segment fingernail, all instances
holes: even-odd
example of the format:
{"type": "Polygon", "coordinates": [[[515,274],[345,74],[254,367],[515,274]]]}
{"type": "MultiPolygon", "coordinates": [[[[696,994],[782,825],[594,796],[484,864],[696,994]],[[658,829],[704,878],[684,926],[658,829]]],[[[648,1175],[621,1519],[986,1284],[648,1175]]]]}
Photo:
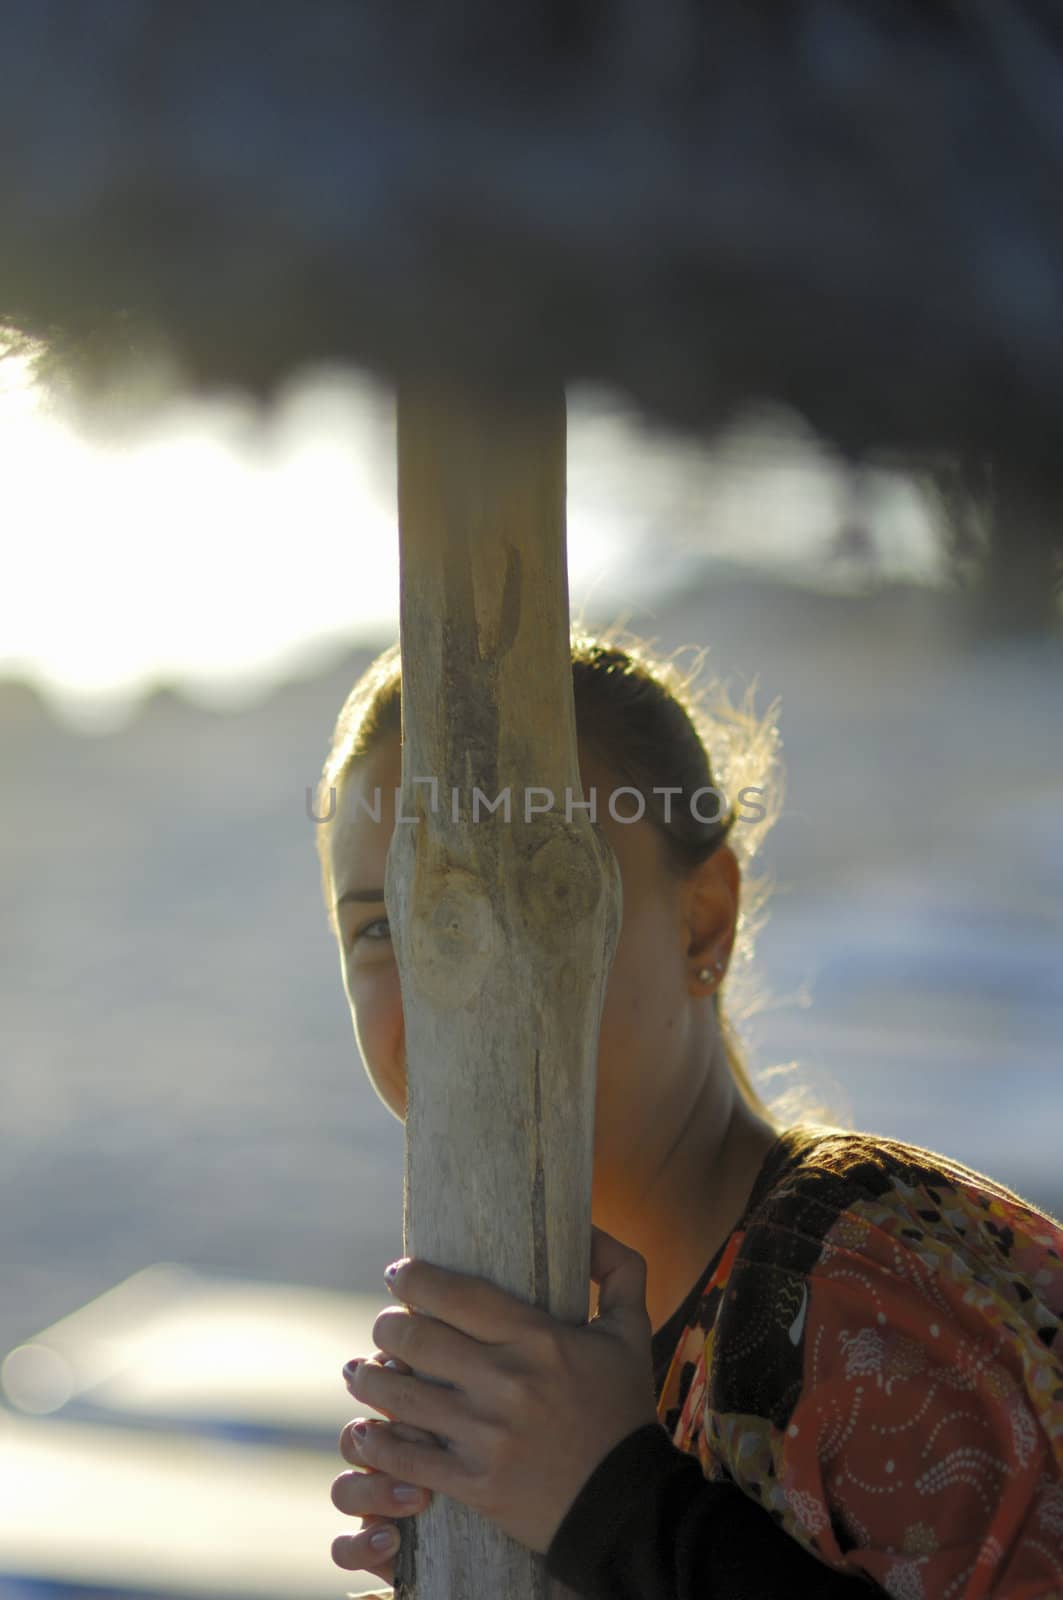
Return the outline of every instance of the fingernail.
{"type": "Polygon", "coordinates": [[[389,1265],[385,1270],[385,1277],[389,1283],[394,1279],[400,1270],[409,1258],[400,1258],[389,1265]]]}
{"type": "Polygon", "coordinates": [[[393,1524],[388,1526],[378,1528],[369,1535],[369,1544],[377,1549],[383,1550],[398,1542],[397,1531],[393,1524]]]}
{"type": "Polygon", "coordinates": [[[406,1483],[396,1483],[393,1488],[394,1495],[397,1499],[405,1501],[412,1501],[420,1497],[421,1491],[417,1486],[406,1483]]]}
{"type": "Polygon", "coordinates": [[[351,1382],[356,1376],[358,1368],[361,1364],[361,1358],[353,1358],[344,1365],[342,1370],[344,1378],[351,1382]]]}
{"type": "Polygon", "coordinates": [[[401,1370],[399,1362],[395,1358],[390,1358],[384,1362],[383,1366],[396,1370],[401,1370]]]}

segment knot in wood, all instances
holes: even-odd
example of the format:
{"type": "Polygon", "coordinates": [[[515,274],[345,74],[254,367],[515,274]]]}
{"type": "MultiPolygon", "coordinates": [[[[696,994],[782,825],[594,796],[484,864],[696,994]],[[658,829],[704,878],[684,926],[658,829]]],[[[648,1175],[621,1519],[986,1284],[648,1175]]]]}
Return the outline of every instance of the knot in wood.
{"type": "Polygon", "coordinates": [[[462,1005],[480,989],[486,971],[499,948],[495,917],[488,898],[476,877],[453,866],[440,875],[413,911],[409,956],[415,983],[438,1004],[452,1009],[462,1005]]]}
{"type": "Polygon", "coordinates": [[[549,947],[566,945],[569,932],[594,914],[601,899],[606,873],[601,844],[589,827],[576,825],[554,815],[545,815],[536,820],[531,849],[521,860],[516,875],[519,923],[538,942],[549,947]]]}

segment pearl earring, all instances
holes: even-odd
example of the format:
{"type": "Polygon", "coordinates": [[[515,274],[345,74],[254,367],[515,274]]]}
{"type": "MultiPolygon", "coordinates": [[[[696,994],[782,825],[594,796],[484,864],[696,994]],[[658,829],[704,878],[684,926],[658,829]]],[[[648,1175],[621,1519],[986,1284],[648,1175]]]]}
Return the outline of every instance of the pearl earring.
{"type": "MultiPolygon", "coordinates": [[[[712,976],[712,969],[708,967],[704,967],[698,971],[697,978],[702,982],[707,982],[712,976]]],[[[723,963],[718,959],[714,964],[715,971],[722,974],[723,968],[723,963]]]]}

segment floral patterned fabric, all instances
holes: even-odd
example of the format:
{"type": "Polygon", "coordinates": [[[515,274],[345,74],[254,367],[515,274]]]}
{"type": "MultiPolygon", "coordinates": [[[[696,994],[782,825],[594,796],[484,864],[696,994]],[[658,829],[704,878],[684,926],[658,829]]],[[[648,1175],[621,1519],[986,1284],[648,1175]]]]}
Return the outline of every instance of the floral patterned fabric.
{"type": "Polygon", "coordinates": [[[782,1135],[681,1336],[659,1394],[658,1415],[674,1445],[698,1458],[706,1480],[732,1480],[810,1553],[837,1569],[867,1576],[897,1600],[1034,1600],[1063,1592],[1063,1226],[982,1174],[917,1147],[863,1134],[799,1126],[782,1135]]]}

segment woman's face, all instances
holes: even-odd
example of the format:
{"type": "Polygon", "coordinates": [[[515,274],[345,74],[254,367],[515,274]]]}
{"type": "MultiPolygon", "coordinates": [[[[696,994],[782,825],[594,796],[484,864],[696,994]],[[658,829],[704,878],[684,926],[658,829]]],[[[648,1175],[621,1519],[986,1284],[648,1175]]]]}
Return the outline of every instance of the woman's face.
{"type": "MultiPolygon", "coordinates": [[[[629,1188],[641,1175],[650,1182],[691,1109],[704,1067],[704,1039],[696,1027],[708,989],[695,978],[697,968],[728,958],[737,908],[738,868],[732,851],[724,845],[693,875],[681,879],[666,863],[665,840],[650,820],[618,821],[609,812],[608,795],[623,784],[592,750],[579,745],[579,763],[585,799],[597,789],[597,818],[618,859],[623,891],[622,925],[606,988],[599,1044],[593,1186],[599,1199],[629,1188]]],[[[393,1115],[404,1121],[406,1104],[405,1042],[399,977],[389,935],[383,892],[386,857],[395,823],[395,792],[401,782],[401,752],[397,734],[353,765],[339,791],[329,845],[332,889],[341,946],[342,970],[360,1052],[373,1087],[393,1115]],[[377,789],[380,796],[380,822],[372,820],[377,789]]],[[[624,794],[615,803],[621,818],[633,811],[633,796],[624,794]]]]}

